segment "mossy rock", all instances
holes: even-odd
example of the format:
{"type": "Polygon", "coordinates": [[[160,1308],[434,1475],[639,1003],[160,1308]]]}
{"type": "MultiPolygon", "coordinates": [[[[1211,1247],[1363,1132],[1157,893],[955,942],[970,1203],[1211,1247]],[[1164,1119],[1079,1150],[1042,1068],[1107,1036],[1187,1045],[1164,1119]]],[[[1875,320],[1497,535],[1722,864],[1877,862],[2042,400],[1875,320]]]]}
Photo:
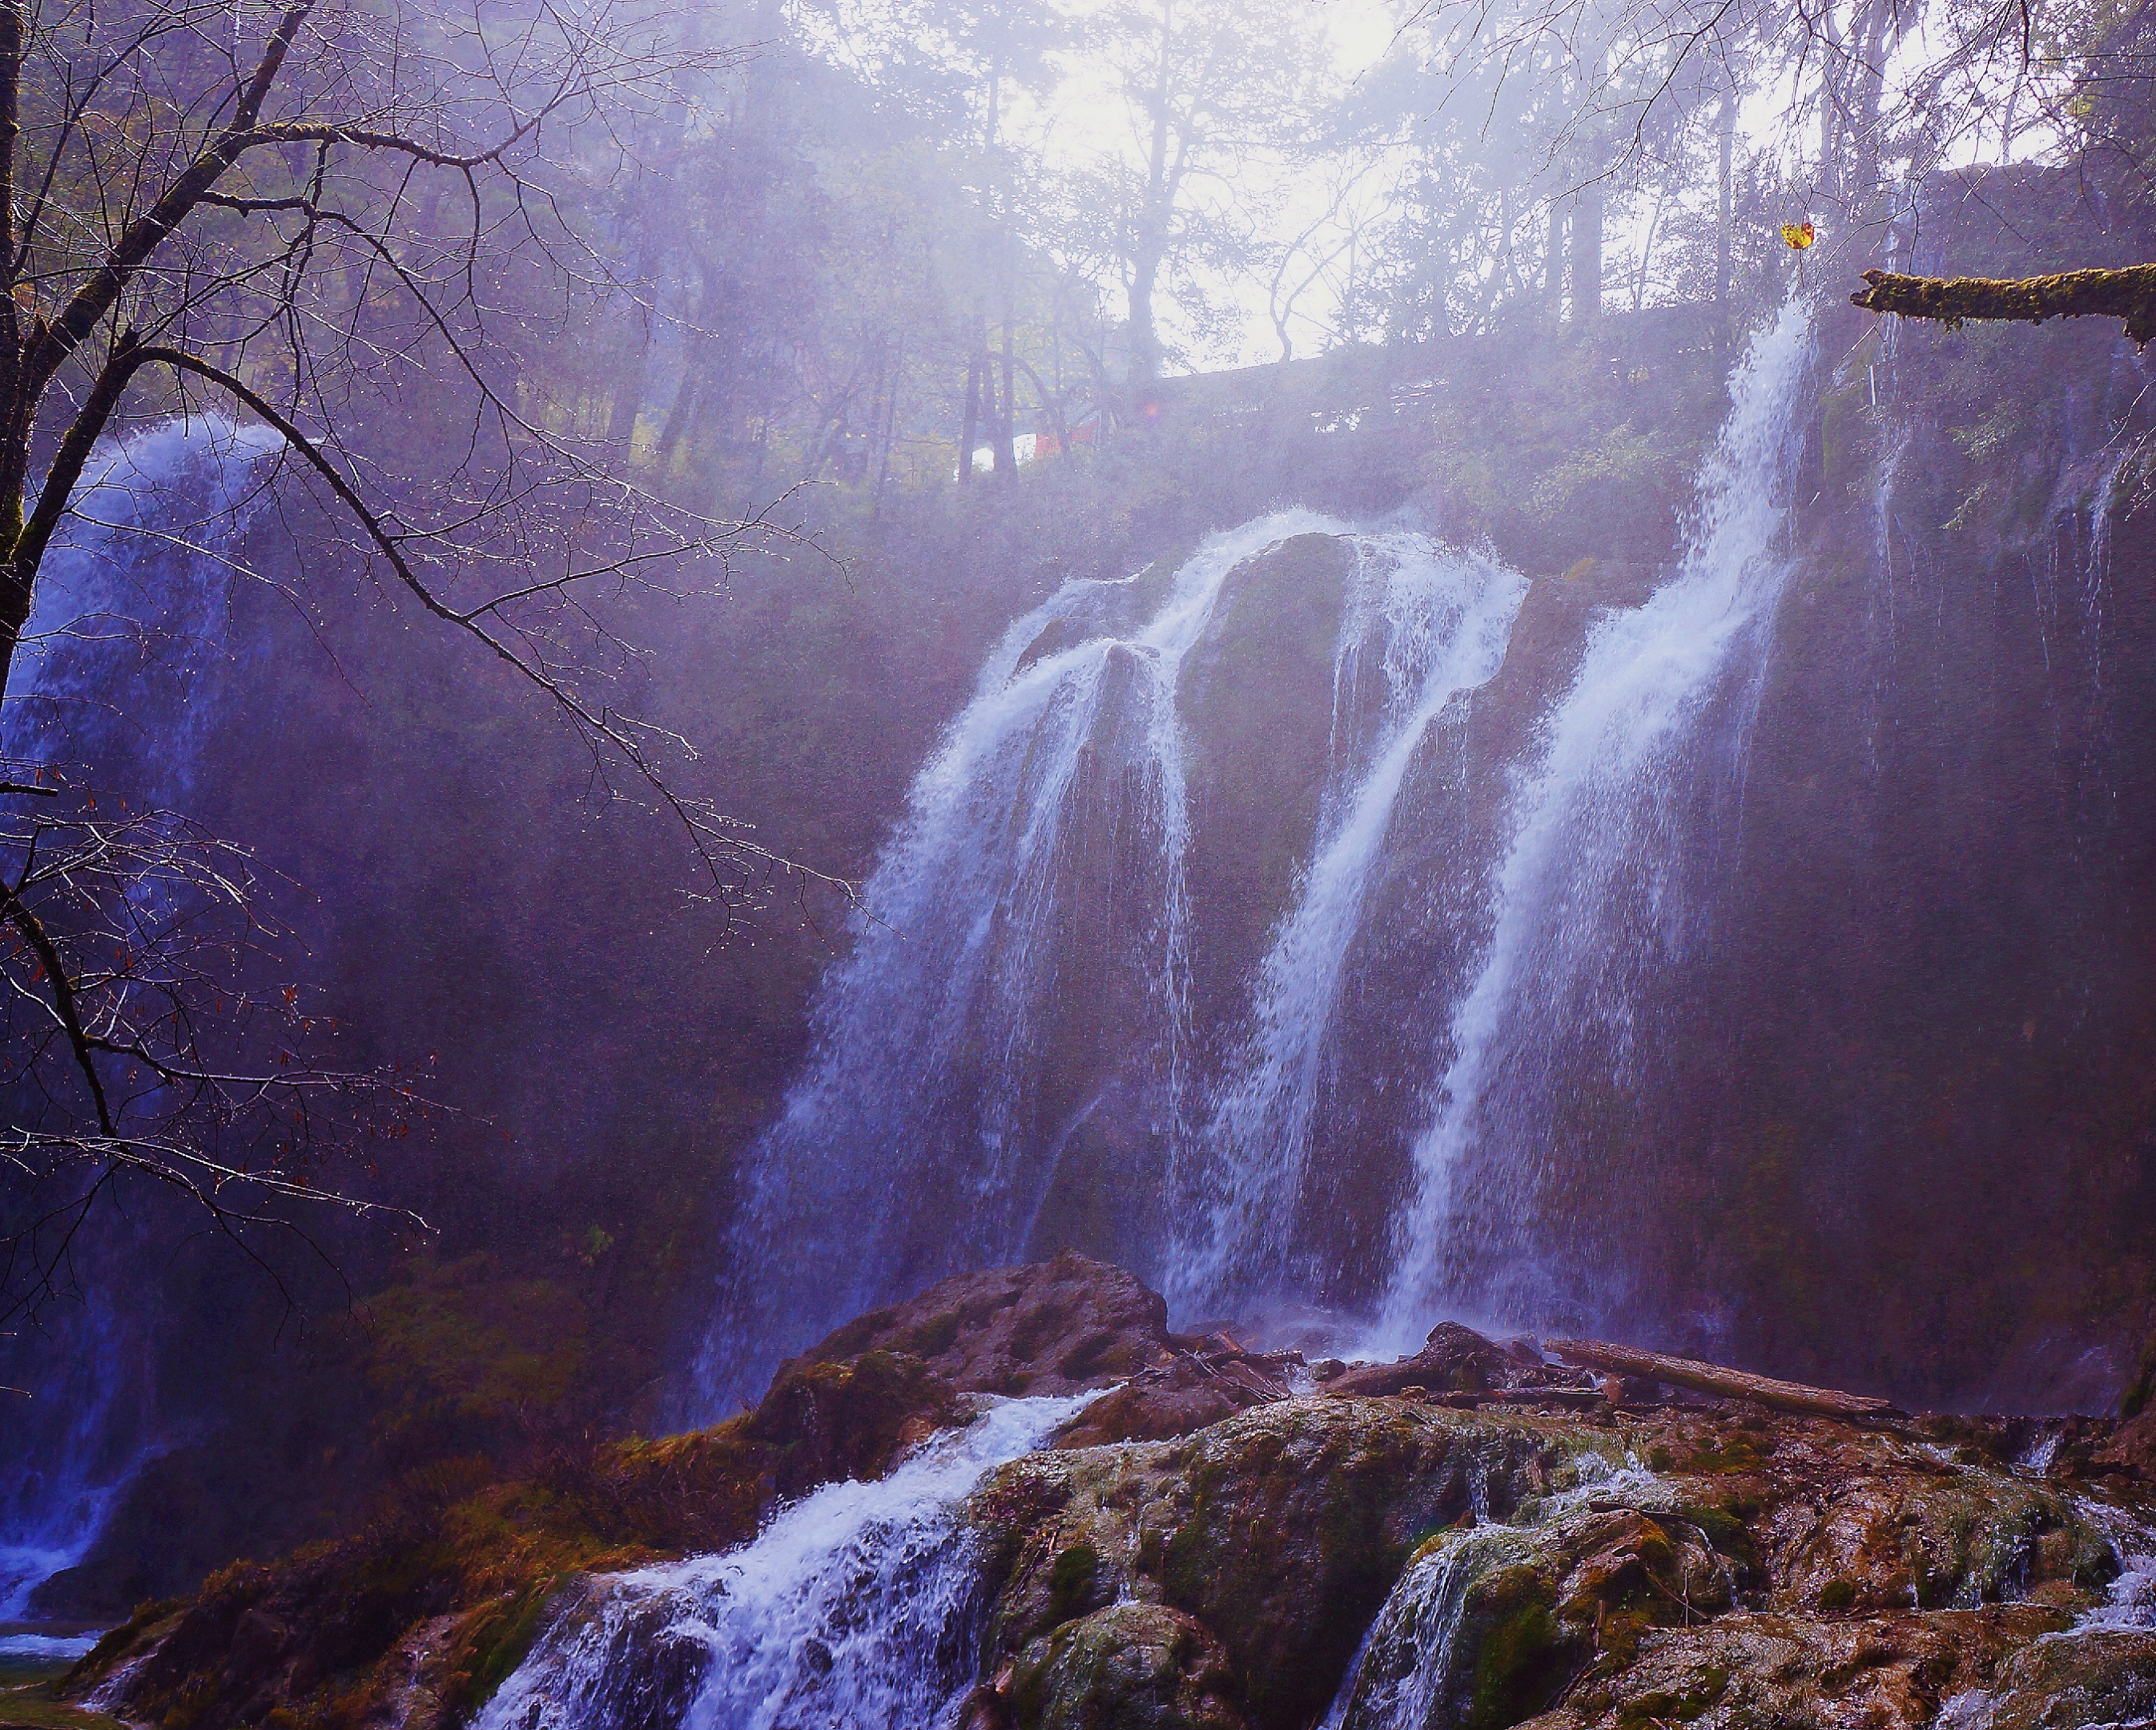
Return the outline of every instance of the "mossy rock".
{"type": "Polygon", "coordinates": [[[1460,1425],[1394,1402],[1326,1399],[1263,1408],[1216,1425],[1199,1437],[1188,1466],[1191,1512],[1166,1547],[1162,1582],[1168,1601],[1194,1614],[1220,1635],[1244,1680],[1249,1712],[1259,1725],[1302,1725],[1323,1712],[1366,1630],[1409,1556],[1429,1532],[1449,1525],[1471,1505],[1476,1482],[1491,1483],[1507,1504],[1517,1503],[1543,1445],[1532,1431],[1496,1425],[1460,1425]]]}
{"type": "Polygon", "coordinates": [[[1233,1676],[1221,1645],[1194,1619],[1159,1604],[1130,1603],[1113,1605],[1062,1625],[1052,1636],[1034,1642],[1014,1669],[1010,1690],[1020,1730],[1245,1730],[1246,1720],[1235,1705],[1233,1676]]]}

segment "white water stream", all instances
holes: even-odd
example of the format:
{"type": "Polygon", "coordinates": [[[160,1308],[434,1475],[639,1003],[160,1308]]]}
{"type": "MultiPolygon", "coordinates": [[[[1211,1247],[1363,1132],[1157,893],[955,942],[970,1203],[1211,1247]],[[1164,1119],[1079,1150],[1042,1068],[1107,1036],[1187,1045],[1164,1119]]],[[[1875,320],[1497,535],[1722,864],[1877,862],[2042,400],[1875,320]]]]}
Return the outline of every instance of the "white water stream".
{"type": "Polygon", "coordinates": [[[475,1721],[475,1730],[641,1730],[682,1724],[692,1730],[781,1730],[781,1727],[844,1726],[848,1730],[931,1730],[971,1687],[978,1661],[980,1598],[973,1537],[957,1516],[959,1505],[994,1466],[1033,1450],[1092,1396],[1001,1401],[965,1430],[941,1435],[879,1481],[829,1484],[783,1510],[754,1541],[736,1550],[593,1580],[580,1600],[565,1608],[475,1721]]]}
{"type": "Polygon", "coordinates": [[[1253,993],[1255,1031],[1230,1075],[1215,1095],[1202,1142],[1214,1200],[1204,1235],[1182,1246],[1173,1264],[1171,1296],[1188,1302],[1263,1285],[1276,1276],[1293,1233],[1299,1189],[1309,1166],[1327,1054],[1341,1033],[1336,1012],[1351,955],[1363,932],[1366,903],[1412,762],[1445,709],[1497,674],[1527,584],[1522,574],[1486,557],[1445,547],[1420,535],[1395,533],[1358,538],[1358,568],[1335,654],[1332,773],[1325,792],[1315,855],[1260,967],[1253,993]],[[1353,740],[1364,680],[1382,680],[1380,721],[1367,746],[1353,740]]]}
{"type": "Polygon", "coordinates": [[[1701,768],[1687,746],[1707,706],[1735,685],[1748,707],[1764,669],[1769,626],[1791,567],[1779,544],[1789,501],[1788,475],[1803,442],[1796,403],[1805,384],[1813,341],[1808,307],[1795,299],[1753,342],[1735,375],[1731,411],[1702,477],[1699,509],[1675,575],[1640,608],[1608,613],[1594,631],[1570,690],[1545,724],[1543,753],[1512,801],[1512,838],[1496,882],[1496,922],[1478,973],[1454,1013],[1449,1065],[1435,1088],[1434,1116],[1414,1148],[1414,1192],[1396,1219],[1394,1269],[1372,1345],[1383,1353],[1413,1351],[1433,1317],[1451,1307],[1532,1313],[1543,1296],[1532,1249],[1508,1245],[1507,1291],[1447,1290],[1461,1173],[1481,1155],[1506,1173],[1501,1187],[1527,1197],[1555,1158],[1544,1099],[1552,1056],[1585,1020],[1606,1031],[1616,1086],[1631,1062],[1632,985],[1686,941],[1685,921],[1695,913],[1683,878],[1692,836],[1683,822],[1701,768]]]}

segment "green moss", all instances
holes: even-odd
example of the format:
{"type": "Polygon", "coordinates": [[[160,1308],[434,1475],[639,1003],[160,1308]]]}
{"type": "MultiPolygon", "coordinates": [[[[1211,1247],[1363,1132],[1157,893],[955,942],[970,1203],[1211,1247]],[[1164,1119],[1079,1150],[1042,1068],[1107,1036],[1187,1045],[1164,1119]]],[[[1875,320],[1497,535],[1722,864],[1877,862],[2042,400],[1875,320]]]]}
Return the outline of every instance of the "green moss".
{"type": "Polygon", "coordinates": [[[1097,1550],[1090,1544],[1076,1544],[1065,1549],[1055,1558],[1050,1576],[1050,1614],[1053,1624],[1066,1621],[1091,1609],[1101,1559],[1097,1550]]]}
{"type": "Polygon", "coordinates": [[[139,1603],[126,1622],[105,1632],[91,1649],[68,1672],[67,1680],[69,1688],[79,1690],[102,1679],[134,1646],[146,1632],[176,1615],[183,1607],[185,1599],[169,1599],[139,1603]]]}
{"type": "Polygon", "coordinates": [[[937,1357],[947,1351],[956,1340],[962,1327],[962,1317],[956,1309],[944,1312],[911,1330],[906,1349],[926,1359],[937,1357]]]}
{"type": "MultiPolygon", "coordinates": [[[[1693,1505],[1681,1507],[1674,1517],[1695,1528],[1717,1555],[1731,1563],[1742,1576],[1756,1573],[1760,1568],[1760,1556],[1745,1521],[1735,1510],[1737,1503],[1727,1507],[1693,1505]]],[[[1758,1507],[1756,1500],[1749,1503],[1755,1517],[1758,1507]]]]}
{"type": "Polygon", "coordinates": [[[2156,1398],[2156,1336],[2152,1336],[2143,1348],[2136,1375],[2122,1398],[2120,1410],[2122,1416],[2129,1419],[2138,1416],[2148,1409],[2153,1398],[2156,1398]]]}
{"type": "Polygon", "coordinates": [[[466,1637],[470,1660],[458,1703],[468,1717],[485,1706],[529,1651],[536,1635],[553,1583],[551,1579],[532,1584],[498,1612],[485,1613],[466,1637]]]}
{"type": "Polygon", "coordinates": [[[1546,1701],[1559,1678],[1552,1674],[1561,1630],[1547,1605],[1534,1601],[1517,1610],[1491,1628],[1484,1636],[1477,1655],[1467,1730],[1499,1730],[1532,1716],[1546,1701]]]}
{"type": "Polygon", "coordinates": [[[0,1689],[0,1730],[128,1730],[120,1721],[106,1715],[64,1704],[50,1697],[46,1683],[30,1686],[0,1689]]]}
{"type": "Polygon", "coordinates": [[[1818,1599],[1820,1609],[1830,1614],[1845,1612],[1853,1607],[1858,1590],[1854,1582],[1844,1578],[1837,1578],[1828,1582],[1820,1589],[1818,1599]]]}
{"type": "Polygon", "coordinates": [[[1728,1672],[1717,1666],[1696,1673],[1681,1689],[1658,1689],[1626,1700],[1619,1706],[1619,1722],[1623,1730],[1639,1730],[1648,1724],[1694,1721],[1716,1705],[1727,1690],[1728,1672]]]}

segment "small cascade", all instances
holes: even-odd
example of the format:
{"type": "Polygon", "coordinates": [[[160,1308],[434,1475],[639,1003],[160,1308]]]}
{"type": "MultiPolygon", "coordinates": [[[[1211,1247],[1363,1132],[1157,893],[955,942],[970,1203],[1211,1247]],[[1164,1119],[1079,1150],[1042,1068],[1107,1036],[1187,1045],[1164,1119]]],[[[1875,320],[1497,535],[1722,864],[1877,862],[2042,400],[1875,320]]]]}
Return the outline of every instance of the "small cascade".
{"type": "Polygon", "coordinates": [[[2082,1615],[2074,1631],[2128,1628],[2156,1628],[2156,1526],[2138,1520],[2114,1504],[2084,1500],[2081,1510],[2105,1536],[2112,1548],[2118,1569],[2107,1587],[2105,1603],[2082,1615]]]}
{"type": "MultiPolygon", "coordinates": [[[[11,1460],[11,1471],[0,1475],[0,1626],[28,1618],[33,1594],[45,1579],[81,1560],[129,1479],[157,1450],[149,1395],[154,1385],[143,1334],[115,1312],[101,1289],[91,1300],[55,1317],[33,1353],[18,1345],[12,1357],[27,1367],[30,1398],[6,1394],[0,1446],[11,1460]]],[[[39,1635],[0,1636],[0,1653],[33,1650],[39,1635]]]]}
{"type": "Polygon", "coordinates": [[[1528,1532],[1507,1526],[1484,1525],[1434,1539],[1408,1568],[1378,1614],[1323,1725],[1323,1730],[1419,1730],[1464,1722],[1468,1713],[1457,1708],[1452,1697],[1471,1676],[1463,1676],[1457,1650],[1471,1586],[1487,1574],[1530,1558],[1535,1548],[1528,1532]]]}
{"type": "Polygon", "coordinates": [[[1397,1257],[1375,1343],[1389,1350],[1411,1351],[1433,1312],[1466,1306],[1473,1313],[1547,1314],[1563,1287],[1548,1241],[1531,1222],[1539,1192],[1566,1171],[1565,1120],[1578,1106],[1583,1077],[1614,1102],[1635,1090],[1651,1052],[1637,1049],[1635,985],[1683,952],[1702,909],[1686,876],[1713,867],[1699,805],[1722,769],[1740,775],[1745,728],[1764,665],[1769,626],[1790,567],[1779,543],[1789,501],[1788,472],[1802,444],[1795,405],[1806,382],[1812,346],[1809,311],[1796,299],[1754,340],[1733,381],[1732,408],[1702,479],[1699,505],[1677,572],[1641,608],[1607,614],[1593,631],[1574,681],[1544,726],[1541,752],[1512,803],[1512,837],[1495,883],[1496,924],[1477,974],[1455,1010],[1432,1119],[1415,1145],[1414,1193],[1396,1221],[1397,1257]],[[1702,719],[1719,704],[1728,763],[1715,764],[1702,749],[1702,719]]]}
{"type": "Polygon", "coordinates": [[[1671,1493],[1659,1478],[1634,1465],[1614,1468],[1593,1454],[1581,1457],[1579,1484],[1533,1506],[1526,1524],[1482,1523],[1440,1533],[1426,1543],[1404,1571],[1367,1632],[1321,1730],[1445,1730],[1471,1721],[1474,1671],[1464,1666],[1459,1648],[1472,1586],[1495,1573],[1531,1561],[1538,1554],[1537,1532],[1578,1513],[1591,1497],[1600,1506],[1619,1502],[1647,1509],[1671,1502],[1671,1493]]]}
{"type": "Polygon", "coordinates": [[[1206,1236],[1184,1248],[1172,1271],[1172,1293],[1188,1301],[1217,1300],[1277,1281],[1294,1236],[1299,1202],[1324,1100],[1327,1060],[1340,1038],[1339,999],[1410,767],[1441,714],[1498,672],[1527,583],[1520,573],[1484,557],[1444,547],[1419,535],[1395,533],[1358,539],[1358,567],[1336,654],[1331,774],[1322,798],[1318,843],[1291,911],[1279,927],[1254,987],[1253,1034],[1214,1099],[1203,1137],[1204,1188],[1213,1199],[1206,1236]],[[1379,684],[1375,726],[1360,725],[1371,680],[1379,684]]]}
{"type": "Polygon", "coordinates": [[[690,1723],[702,1730],[770,1730],[819,1723],[861,1730],[922,1730],[942,1722],[975,1679],[983,1604],[971,1535],[958,1517],[958,1506],[993,1467],[1034,1449],[1091,1396],[999,1402],[967,1430],[939,1436],[880,1481],[827,1485],[781,1512],[755,1541],[737,1550],[591,1581],[576,1602],[564,1608],[478,1718],[475,1730],[644,1730],[646,1726],[690,1723]]]}
{"type": "Polygon", "coordinates": [[[814,1014],[818,1041],[805,1072],[752,1152],[732,1239],[731,1279],[701,1365],[708,1411],[752,1391],[777,1355],[857,1313],[955,1270],[1018,1259],[1054,1176],[1060,1149],[1086,1119],[1112,1117],[1134,1148],[1119,1251],[1141,1266],[1185,1106],[1188,922],[1183,868],[1188,834],[1178,675],[1232,571],[1293,536],[1346,533],[1342,525],[1305,511],[1285,511],[1209,537],[1178,568],[1154,567],[1122,583],[1074,582],[1008,631],[911,792],[906,815],[862,892],[877,922],[827,977],[814,1014]]]}

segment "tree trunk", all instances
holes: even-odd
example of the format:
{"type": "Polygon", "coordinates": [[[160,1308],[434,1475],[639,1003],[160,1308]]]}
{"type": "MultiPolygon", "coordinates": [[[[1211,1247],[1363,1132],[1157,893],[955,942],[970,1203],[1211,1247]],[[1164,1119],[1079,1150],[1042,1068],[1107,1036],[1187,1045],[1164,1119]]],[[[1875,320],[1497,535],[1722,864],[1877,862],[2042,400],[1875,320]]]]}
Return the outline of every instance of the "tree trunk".
{"type": "Polygon", "coordinates": [[[1868,203],[1878,189],[1881,151],[1879,133],[1884,94],[1884,65],[1897,11],[1893,0],[1863,0],[1855,22],[1858,64],[1856,74],[1857,88],[1854,126],[1854,168],[1850,192],[1852,206],[1868,203]]]}
{"type": "Polygon", "coordinates": [[[1737,92],[1733,78],[1730,88],[1723,94],[1718,120],[1718,202],[1715,301],[1726,326],[1731,289],[1733,238],[1733,150],[1736,131],[1737,92]]]}
{"type": "Polygon", "coordinates": [[[1161,352],[1156,330],[1152,305],[1159,264],[1158,251],[1142,243],[1137,256],[1133,260],[1129,298],[1129,331],[1133,379],[1146,382],[1159,377],[1161,352]]]}
{"type": "Polygon", "coordinates": [[[647,371],[650,339],[649,322],[640,318],[637,321],[639,331],[634,360],[616,386],[610,408],[607,439],[608,446],[625,457],[630,453],[647,371]]]}
{"type": "Polygon", "coordinates": [[[1722,1397],[1751,1400],[1779,1410],[1849,1419],[1903,1415],[1887,1400],[1784,1382],[1716,1365],[1594,1341],[1552,1339],[1543,1342],[1545,1350],[1567,1362],[1625,1376],[1634,1376],[1722,1397]]]}
{"type": "Polygon", "coordinates": [[[897,418],[897,401],[903,375],[904,344],[902,337],[896,343],[887,360],[888,382],[886,387],[878,470],[872,492],[871,518],[879,516],[888,480],[897,418]]]}
{"type": "Polygon", "coordinates": [[[1002,401],[1000,418],[997,424],[995,466],[998,477],[1007,482],[1015,479],[1014,420],[1015,408],[1014,338],[1008,301],[1003,326],[1002,361],[1002,401]]]}
{"type": "Polygon", "coordinates": [[[661,475],[670,471],[679,447],[685,439],[696,392],[700,368],[685,357],[675,396],[661,433],[655,454],[661,475]]]}
{"type": "Polygon", "coordinates": [[[1604,196],[1599,183],[1584,189],[1578,196],[1574,213],[1571,248],[1573,320],[1584,322],[1598,317],[1602,309],[1602,283],[1604,196]]]}
{"type": "Polygon", "coordinates": [[[1868,288],[1851,296],[1852,304],[1865,310],[1942,321],[1953,328],[1970,319],[2042,322],[2050,318],[2087,316],[2121,317],[2126,334],[2140,347],[2156,336],[2156,264],[2113,270],[2094,269],[2020,280],[1918,278],[1871,269],[1862,274],[1868,288]]]}
{"type": "Polygon", "coordinates": [[[973,470],[973,454],[978,431],[981,372],[979,348],[976,345],[969,353],[967,387],[957,480],[961,485],[970,484],[973,470]]]}
{"type": "Polygon", "coordinates": [[[1561,317],[1564,288],[1563,271],[1565,215],[1560,204],[1553,200],[1549,210],[1543,284],[1545,310],[1553,322],[1561,317]]]}

